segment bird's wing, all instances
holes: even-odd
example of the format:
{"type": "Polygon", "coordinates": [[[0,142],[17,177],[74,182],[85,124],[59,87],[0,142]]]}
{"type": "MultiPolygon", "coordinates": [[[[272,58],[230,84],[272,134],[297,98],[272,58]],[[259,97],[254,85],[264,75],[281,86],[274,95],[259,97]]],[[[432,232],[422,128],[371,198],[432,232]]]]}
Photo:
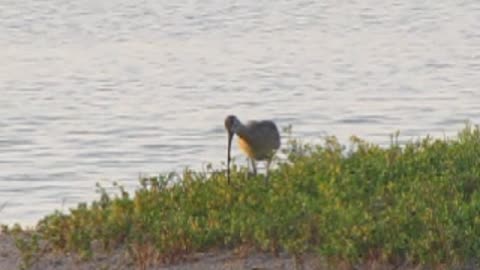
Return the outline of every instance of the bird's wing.
{"type": "Polygon", "coordinates": [[[252,121],[248,122],[247,126],[250,132],[251,136],[251,143],[257,147],[261,148],[265,148],[273,150],[279,149],[280,145],[280,136],[277,128],[273,121],[264,120],[266,121],[252,121]]]}

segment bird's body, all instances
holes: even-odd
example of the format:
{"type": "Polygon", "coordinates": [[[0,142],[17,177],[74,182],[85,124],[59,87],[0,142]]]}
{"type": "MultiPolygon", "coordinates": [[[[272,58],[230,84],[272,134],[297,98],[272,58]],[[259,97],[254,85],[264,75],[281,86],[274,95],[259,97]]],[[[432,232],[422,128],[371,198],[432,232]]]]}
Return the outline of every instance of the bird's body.
{"type": "Polygon", "coordinates": [[[251,121],[246,124],[241,123],[236,116],[228,116],[225,121],[225,126],[228,132],[228,167],[230,160],[230,155],[231,141],[234,134],[238,135],[238,140],[239,148],[250,158],[253,168],[254,175],[256,172],[256,166],[255,161],[260,161],[264,160],[267,162],[266,169],[267,179],[268,177],[268,169],[273,156],[280,146],[280,135],[274,122],[269,120],[257,121],[251,121]]]}
{"type": "Polygon", "coordinates": [[[241,150],[250,158],[256,160],[266,160],[272,157],[274,153],[280,146],[280,136],[277,128],[275,124],[271,121],[266,120],[264,121],[251,121],[239,128],[236,133],[238,137],[238,144],[241,150]]]}

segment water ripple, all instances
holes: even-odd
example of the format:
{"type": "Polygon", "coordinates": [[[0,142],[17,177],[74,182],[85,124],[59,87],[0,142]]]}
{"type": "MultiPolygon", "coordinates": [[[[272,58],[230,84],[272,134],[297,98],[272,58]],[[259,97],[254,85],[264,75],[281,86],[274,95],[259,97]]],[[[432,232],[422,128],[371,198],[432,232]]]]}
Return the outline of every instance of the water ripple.
{"type": "MultiPolygon", "coordinates": [[[[0,2],[0,32],[5,34],[1,40],[0,97],[0,203],[9,202],[0,214],[0,222],[32,222],[54,209],[66,209],[80,201],[95,198],[95,182],[109,183],[118,180],[130,188],[135,187],[139,174],[153,175],[187,167],[200,168],[210,162],[218,166],[225,161],[226,136],[223,125],[224,116],[235,113],[243,120],[263,118],[275,120],[281,129],[293,124],[293,135],[309,141],[319,141],[327,135],[336,135],[345,142],[352,133],[387,146],[390,133],[400,130],[402,142],[430,133],[438,136],[453,135],[468,120],[478,122],[480,118],[480,68],[479,1],[469,0],[456,4],[445,2],[354,0],[340,4],[336,1],[222,1],[218,0],[189,2],[147,0],[144,6],[130,0],[88,2],[52,0],[32,1],[21,0],[0,2]]],[[[245,161],[235,146],[232,152],[239,162],[245,161]]]]}

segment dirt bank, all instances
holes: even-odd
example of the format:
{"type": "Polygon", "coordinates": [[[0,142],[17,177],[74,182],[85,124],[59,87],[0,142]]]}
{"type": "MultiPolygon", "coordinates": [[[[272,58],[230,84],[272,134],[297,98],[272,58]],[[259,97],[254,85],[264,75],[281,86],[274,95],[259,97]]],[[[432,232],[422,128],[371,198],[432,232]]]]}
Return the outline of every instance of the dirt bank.
{"type": "MultiPolygon", "coordinates": [[[[192,256],[185,262],[169,265],[158,265],[148,269],[183,270],[206,270],[229,269],[234,270],[239,269],[295,269],[294,261],[291,256],[283,255],[276,257],[269,254],[260,253],[256,253],[245,256],[232,251],[216,251],[218,252],[198,253],[192,256]]],[[[74,270],[107,269],[123,270],[130,269],[136,269],[136,265],[126,255],[125,249],[118,249],[108,254],[96,253],[91,261],[85,262],[79,261],[75,256],[62,254],[49,254],[42,256],[35,261],[30,269],[39,270],[76,269],[74,270]]],[[[11,236],[0,233],[0,270],[7,270],[20,269],[21,261],[20,253],[16,247],[15,242],[11,236]]],[[[305,261],[305,269],[320,269],[322,268],[316,259],[312,257],[307,257],[305,261]]]]}

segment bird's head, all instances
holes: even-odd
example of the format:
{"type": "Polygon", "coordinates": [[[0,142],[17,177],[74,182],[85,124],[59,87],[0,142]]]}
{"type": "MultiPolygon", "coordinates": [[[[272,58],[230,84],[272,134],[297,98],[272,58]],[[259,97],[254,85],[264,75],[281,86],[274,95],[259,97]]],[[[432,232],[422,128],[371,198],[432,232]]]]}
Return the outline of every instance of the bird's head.
{"type": "Polygon", "coordinates": [[[225,127],[227,131],[233,135],[237,130],[240,125],[240,122],[237,117],[233,115],[230,115],[226,117],[225,122],[225,127]]]}

